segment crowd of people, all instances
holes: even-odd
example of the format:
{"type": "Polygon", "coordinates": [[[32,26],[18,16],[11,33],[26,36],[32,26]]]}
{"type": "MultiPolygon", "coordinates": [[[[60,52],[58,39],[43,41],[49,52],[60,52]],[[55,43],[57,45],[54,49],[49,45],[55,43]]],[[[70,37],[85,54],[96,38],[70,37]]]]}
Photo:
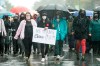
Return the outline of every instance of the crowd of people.
{"type": "Polygon", "coordinates": [[[72,15],[67,19],[66,19],[62,17],[62,13],[61,11],[57,11],[55,16],[51,21],[48,17],[48,14],[45,12],[39,15],[38,13],[34,13],[33,15],[29,12],[18,14],[11,19],[6,15],[2,18],[4,19],[0,19],[0,55],[3,56],[4,54],[8,54],[12,51],[11,49],[13,46],[13,55],[16,56],[20,54],[22,54],[22,58],[23,56],[27,61],[28,59],[29,61],[32,50],[31,48],[33,48],[33,54],[41,54],[42,56],[42,57],[41,61],[43,62],[47,60],[48,60],[48,53],[51,49],[54,50],[54,56],[58,61],[62,55],[63,45],[64,44],[68,43],[69,45],[69,51],[72,50],[74,50],[76,52],[77,60],[79,60],[79,53],[81,50],[82,54],[82,61],[86,60],[85,59],[85,56],[86,52],[90,51],[91,48],[93,48],[94,53],[100,54],[100,36],[100,32],[99,27],[100,29],[100,24],[99,15],[96,13],[94,13],[94,15],[92,19],[91,18],[86,16],[86,11],[81,9],[79,12],[79,15],[77,17],[73,17],[72,15]],[[48,44],[32,42],[33,37],[33,31],[36,27],[40,27],[46,29],[44,30],[53,29],[57,31],[56,36],[56,41],[55,46],[52,46],[48,44]],[[65,40],[69,39],[68,40],[68,41],[65,40]],[[90,46],[87,46],[88,45],[90,46]]]}

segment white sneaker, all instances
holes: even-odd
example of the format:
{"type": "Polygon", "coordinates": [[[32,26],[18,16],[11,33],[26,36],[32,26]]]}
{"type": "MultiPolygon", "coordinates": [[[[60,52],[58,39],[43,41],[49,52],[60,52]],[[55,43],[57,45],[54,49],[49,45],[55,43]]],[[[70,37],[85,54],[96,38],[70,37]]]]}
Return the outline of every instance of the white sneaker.
{"type": "Polygon", "coordinates": [[[60,60],[60,56],[58,55],[57,54],[57,59],[60,60]]]}
{"type": "Polygon", "coordinates": [[[44,62],[45,60],[45,58],[42,58],[41,62],[44,62]]]}
{"type": "Polygon", "coordinates": [[[47,61],[48,60],[48,56],[46,54],[45,56],[45,60],[47,61]]]}

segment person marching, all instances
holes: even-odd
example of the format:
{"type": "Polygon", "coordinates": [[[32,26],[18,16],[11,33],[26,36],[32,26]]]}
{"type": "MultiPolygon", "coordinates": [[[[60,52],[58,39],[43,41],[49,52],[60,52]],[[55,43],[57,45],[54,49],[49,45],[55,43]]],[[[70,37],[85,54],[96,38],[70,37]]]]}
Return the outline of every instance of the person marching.
{"type": "Polygon", "coordinates": [[[54,51],[54,55],[56,59],[56,60],[60,60],[61,55],[62,51],[63,45],[64,40],[67,34],[67,23],[65,19],[63,18],[62,17],[62,13],[59,11],[57,11],[56,14],[55,18],[54,18],[52,23],[54,24],[52,25],[55,30],[57,30],[56,37],[56,42],[54,51]]]}
{"type": "Polygon", "coordinates": [[[36,26],[37,28],[37,24],[35,20],[31,19],[32,18],[30,13],[28,11],[25,16],[25,20],[22,20],[19,26],[15,36],[15,37],[13,38],[18,39],[18,38],[20,34],[20,39],[24,40],[23,41],[24,47],[25,45],[25,59],[28,61],[30,57],[31,51],[32,42],[33,30],[36,26]]]}
{"type": "Polygon", "coordinates": [[[92,45],[93,51],[94,53],[99,54],[100,54],[100,20],[98,16],[100,16],[98,14],[94,14],[94,18],[93,19],[90,23],[89,30],[89,34],[90,32],[89,36],[91,36],[92,45]]]}
{"type": "MultiPolygon", "coordinates": [[[[41,19],[38,23],[38,27],[44,28],[44,30],[46,30],[52,28],[52,26],[48,18],[47,17],[47,13],[45,12],[43,12],[41,18],[41,19]]],[[[41,47],[42,59],[41,61],[44,62],[46,60],[48,60],[47,55],[49,49],[49,45],[41,43],[41,47]]]]}
{"type": "Polygon", "coordinates": [[[11,24],[12,31],[12,35],[13,39],[12,37],[13,45],[13,54],[14,56],[18,54],[18,45],[17,40],[14,39],[14,37],[18,28],[19,24],[18,18],[17,14],[15,17],[14,15],[13,22],[11,24]]]}
{"type": "Polygon", "coordinates": [[[80,47],[82,47],[82,59],[80,60],[84,61],[85,60],[86,46],[86,39],[88,38],[89,30],[89,25],[90,21],[86,16],[86,11],[81,9],[79,12],[79,13],[78,17],[75,18],[73,22],[73,29],[72,34],[73,34],[76,41],[76,48],[77,60],[79,60],[79,57],[80,47]]]}
{"type": "Polygon", "coordinates": [[[0,55],[3,56],[4,47],[3,44],[3,37],[7,36],[5,25],[3,20],[1,18],[0,20],[0,55]]]}

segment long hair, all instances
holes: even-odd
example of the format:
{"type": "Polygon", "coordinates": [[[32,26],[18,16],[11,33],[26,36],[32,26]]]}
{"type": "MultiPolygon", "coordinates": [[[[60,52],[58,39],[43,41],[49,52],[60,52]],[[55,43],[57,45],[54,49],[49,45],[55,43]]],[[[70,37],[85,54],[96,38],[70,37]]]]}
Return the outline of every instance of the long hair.
{"type": "Polygon", "coordinates": [[[20,19],[19,20],[21,21],[25,19],[25,13],[22,12],[20,15],[20,19]],[[22,16],[23,14],[23,18],[22,16]]]}
{"type": "Polygon", "coordinates": [[[26,12],[25,17],[25,21],[26,19],[26,15],[29,14],[30,14],[30,19],[32,19],[32,16],[30,12],[26,12]]]}

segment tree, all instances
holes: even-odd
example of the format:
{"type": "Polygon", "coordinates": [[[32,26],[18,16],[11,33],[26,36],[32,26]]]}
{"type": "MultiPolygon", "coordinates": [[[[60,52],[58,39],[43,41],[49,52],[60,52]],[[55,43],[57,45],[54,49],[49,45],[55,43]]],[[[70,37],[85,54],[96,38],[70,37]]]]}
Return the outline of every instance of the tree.
{"type": "Polygon", "coordinates": [[[36,10],[39,6],[51,4],[65,4],[65,0],[40,0],[40,2],[36,2],[33,7],[33,9],[35,9],[36,10]]]}
{"type": "Polygon", "coordinates": [[[5,7],[9,12],[10,10],[13,6],[12,4],[11,6],[11,2],[10,4],[8,0],[5,0],[5,7]]]}

